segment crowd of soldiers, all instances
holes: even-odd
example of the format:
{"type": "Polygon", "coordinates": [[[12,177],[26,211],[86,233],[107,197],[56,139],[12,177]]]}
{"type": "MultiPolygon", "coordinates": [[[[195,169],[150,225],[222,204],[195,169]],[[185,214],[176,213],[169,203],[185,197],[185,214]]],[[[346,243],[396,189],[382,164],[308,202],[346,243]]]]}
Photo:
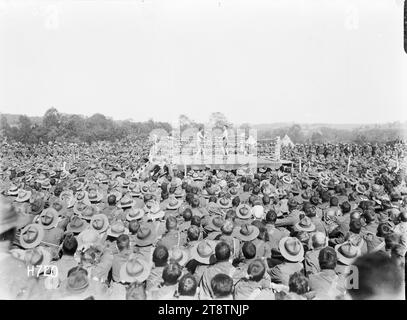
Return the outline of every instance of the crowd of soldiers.
{"type": "Polygon", "coordinates": [[[281,157],[294,163],[274,169],[259,166],[255,172],[243,167],[233,170],[213,169],[210,164],[200,169],[180,170],[168,164],[156,164],[148,159],[151,144],[147,141],[103,142],[91,144],[51,143],[32,146],[6,142],[1,145],[0,195],[0,299],[186,299],[287,300],[364,299],[404,299],[405,257],[407,245],[407,194],[404,144],[378,145],[351,145],[347,144],[301,145],[282,149],[281,157]]]}

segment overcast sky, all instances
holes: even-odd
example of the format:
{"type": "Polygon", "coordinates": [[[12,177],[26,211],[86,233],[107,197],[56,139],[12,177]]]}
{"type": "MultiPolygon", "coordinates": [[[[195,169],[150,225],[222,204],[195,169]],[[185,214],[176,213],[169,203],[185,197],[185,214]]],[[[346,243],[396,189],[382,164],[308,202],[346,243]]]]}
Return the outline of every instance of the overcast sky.
{"type": "Polygon", "coordinates": [[[60,112],[90,115],[99,112],[116,119],[132,118],[137,121],[150,119],[174,122],[181,113],[202,122],[206,121],[211,112],[221,111],[234,123],[250,122],[255,123],[290,121],[306,123],[368,123],[407,120],[407,56],[403,50],[403,0],[166,0],[104,1],[84,0],[44,1],[0,0],[0,112],[38,116],[54,105],[60,112]]]}

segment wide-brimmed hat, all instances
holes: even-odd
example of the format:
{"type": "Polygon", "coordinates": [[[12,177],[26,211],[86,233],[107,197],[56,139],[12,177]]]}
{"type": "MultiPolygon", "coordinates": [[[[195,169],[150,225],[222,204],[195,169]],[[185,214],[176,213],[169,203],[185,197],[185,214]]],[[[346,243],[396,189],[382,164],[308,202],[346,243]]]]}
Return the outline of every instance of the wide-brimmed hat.
{"type": "Polygon", "coordinates": [[[337,254],[338,261],[339,261],[346,265],[351,265],[355,260],[361,253],[360,248],[357,247],[348,242],[344,242],[346,243],[339,244],[335,246],[335,250],[337,254]]]}
{"type": "Polygon", "coordinates": [[[48,179],[47,179],[41,183],[41,187],[42,189],[47,190],[51,188],[50,180],[48,179]]]}
{"type": "Polygon", "coordinates": [[[57,211],[54,208],[50,207],[46,209],[40,214],[38,221],[38,223],[42,225],[45,230],[48,230],[54,228],[58,225],[59,220],[59,216],[57,211]]]}
{"type": "Polygon", "coordinates": [[[88,228],[84,230],[77,236],[78,246],[78,251],[86,250],[92,246],[93,245],[99,245],[102,239],[101,236],[98,231],[95,230],[91,228],[88,228]]]}
{"type": "Polygon", "coordinates": [[[226,197],[221,197],[217,202],[219,206],[223,209],[227,209],[232,207],[232,203],[231,199],[225,198],[226,197]]]}
{"type": "Polygon", "coordinates": [[[148,189],[148,193],[149,193],[153,194],[158,192],[159,191],[160,191],[159,187],[157,183],[154,183],[150,185],[148,189]]]}
{"type": "Polygon", "coordinates": [[[181,198],[185,196],[185,190],[181,189],[183,188],[178,187],[174,192],[174,196],[178,198],[181,198]]]}
{"type": "Polygon", "coordinates": [[[76,203],[74,207],[74,212],[84,219],[90,221],[93,215],[95,215],[97,212],[97,208],[91,205],[87,205],[81,202],[77,203],[76,203]]]}
{"type": "Polygon", "coordinates": [[[57,176],[57,172],[54,170],[50,170],[49,173],[49,177],[54,178],[57,176]]]}
{"type": "Polygon", "coordinates": [[[32,192],[27,190],[21,189],[19,189],[18,192],[18,194],[15,200],[17,202],[24,202],[29,200],[32,194],[32,192]]]}
{"type": "Polygon", "coordinates": [[[312,170],[308,170],[307,175],[309,178],[315,180],[319,178],[319,176],[318,172],[314,171],[316,170],[310,169],[312,170]]]}
{"type": "Polygon", "coordinates": [[[109,178],[105,173],[101,172],[99,172],[96,176],[96,178],[99,182],[103,184],[107,184],[109,180],[109,178]]]}
{"type": "Polygon", "coordinates": [[[249,219],[252,217],[252,213],[251,208],[249,205],[245,204],[240,204],[237,208],[236,212],[236,216],[241,219],[249,219]]]}
{"type": "Polygon", "coordinates": [[[30,199],[30,208],[29,213],[35,215],[39,214],[43,211],[45,204],[45,200],[41,197],[37,197],[34,199],[30,199]]]}
{"type": "Polygon", "coordinates": [[[157,237],[155,231],[151,225],[141,225],[137,232],[135,240],[135,244],[138,246],[143,247],[151,245],[155,242],[157,237]]]}
{"type": "Polygon", "coordinates": [[[67,178],[69,174],[68,172],[64,171],[62,171],[60,175],[60,178],[61,180],[67,178]]]}
{"type": "Polygon", "coordinates": [[[261,173],[265,173],[267,170],[267,168],[265,167],[262,167],[258,168],[258,171],[261,173]]]}
{"type": "Polygon", "coordinates": [[[257,227],[253,225],[243,224],[242,226],[238,227],[236,227],[233,231],[232,236],[242,241],[251,241],[255,239],[256,239],[260,232],[258,228],[257,227]]]}
{"type": "Polygon", "coordinates": [[[115,221],[111,226],[109,226],[107,233],[108,236],[111,236],[116,238],[123,234],[129,234],[129,231],[125,226],[122,221],[118,220],[119,221],[115,221]]]}
{"type": "Polygon", "coordinates": [[[329,175],[326,171],[322,171],[318,173],[319,178],[323,180],[328,179],[329,179],[329,175]]]}
{"type": "Polygon", "coordinates": [[[120,282],[129,283],[138,282],[140,283],[145,281],[148,277],[150,273],[150,266],[145,260],[132,256],[120,267],[120,282]]]}
{"type": "Polygon", "coordinates": [[[56,198],[50,203],[50,207],[51,207],[57,211],[58,215],[62,215],[61,214],[65,208],[66,210],[66,205],[63,201],[58,198],[56,198]]]}
{"type": "Polygon", "coordinates": [[[273,197],[275,195],[271,186],[267,185],[265,186],[264,187],[262,193],[264,195],[268,195],[266,196],[273,197]]]}
{"type": "Polygon", "coordinates": [[[74,292],[81,292],[89,286],[89,278],[87,274],[82,270],[78,270],[74,272],[73,272],[67,277],[65,286],[66,290],[74,292]]]}
{"type": "Polygon", "coordinates": [[[280,199],[286,196],[287,194],[287,192],[282,188],[277,188],[276,190],[276,194],[280,199]]]}
{"type": "Polygon", "coordinates": [[[182,184],[182,180],[178,177],[176,177],[172,179],[170,185],[172,187],[177,188],[181,186],[182,184]]]}
{"type": "Polygon", "coordinates": [[[123,188],[128,188],[130,184],[130,180],[126,179],[122,179],[120,183],[120,186],[123,188]]]}
{"type": "Polygon", "coordinates": [[[69,232],[75,233],[79,233],[86,229],[89,225],[86,221],[80,218],[79,216],[75,215],[71,217],[70,221],[67,226],[66,230],[69,232]]]}
{"type": "Polygon", "coordinates": [[[283,257],[287,260],[291,262],[299,262],[303,261],[304,257],[304,249],[302,244],[299,239],[292,237],[285,237],[280,240],[279,245],[280,252],[283,257]]]}
{"type": "Polygon", "coordinates": [[[305,216],[296,224],[295,223],[295,228],[299,231],[303,231],[310,232],[315,231],[315,225],[314,225],[309,217],[305,216]]]}
{"type": "Polygon", "coordinates": [[[132,181],[139,180],[140,176],[140,175],[139,171],[133,171],[131,175],[130,174],[130,178],[132,181]]]}
{"type": "Polygon", "coordinates": [[[115,180],[110,180],[108,183],[108,187],[112,189],[117,187],[118,185],[119,187],[119,181],[115,180]]]}
{"type": "Polygon", "coordinates": [[[301,198],[304,200],[309,201],[312,196],[312,192],[309,190],[304,190],[301,194],[301,198]]]}
{"type": "Polygon", "coordinates": [[[189,258],[189,252],[187,249],[180,247],[174,247],[170,250],[169,251],[169,259],[173,261],[178,263],[179,265],[183,266],[188,262],[189,258]]]}
{"type": "Polygon", "coordinates": [[[205,227],[208,231],[220,231],[221,227],[223,226],[225,222],[224,218],[218,215],[216,215],[211,218],[208,223],[205,227]]]}
{"type": "Polygon", "coordinates": [[[109,222],[107,216],[104,214],[97,214],[91,217],[90,227],[100,233],[106,231],[109,225],[109,222]]]}
{"type": "Polygon", "coordinates": [[[93,203],[101,201],[103,198],[102,194],[97,190],[95,189],[90,189],[88,193],[88,198],[91,203],[93,203]]]}
{"type": "MultiPolygon", "coordinates": [[[[50,265],[51,259],[52,259],[51,254],[46,248],[42,246],[39,246],[34,248],[26,250],[24,254],[24,260],[27,266],[36,266],[34,267],[46,266],[50,265]]],[[[37,272],[40,271],[39,269],[37,272]]]]}
{"type": "Polygon", "coordinates": [[[264,208],[262,205],[254,205],[252,209],[251,210],[254,217],[254,218],[259,219],[263,219],[265,215],[264,208]]]}
{"type": "Polygon", "coordinates": [[[134,205],[134,201],[132,197],[128,194],[125,194],[120,200],[118,204],[117,203],[117,207],[122,208],[129,208],[133,206],[134,205]]]}
{"type": "Polygon", "coordinates": [[[36,182],[42,184],[47,180],[47,178],[45,174],[41,173],[36,179],[36,182]]]}
{"type": "Polygon", "coordinates": [[[218,204],[214,202],[211,202],[207,204],[206,209],[208,211],[209,215],[223,215],[223,212],[218,204]]]}
{"type": "Polygon", "coordinates": [[[84,183],[79,181],[75,181],[75,182],[72,187],[73,187],[76,192],[81,191],[83,189],[84,185],[84,183]]]}
{"type": "Polygon", "coordinates": [[[76,191],[75,195],[75,199],[76,201],[80,201],[89,200],[88,197],[88,192],[84,190],[80,190],[76,191]]]}
{"type": "Polygon", "coordinates": [[[236,196],[237,195],[239,191],[237,187],[232,187],[228,189],[228,193],[232,196],[236,196]]]}
{"type": "Polygon", "coordinates": [[[200,171],[200,172],[193,174],[193,176],[192,176],[194,180],[195,181],[199,181],[203,180],[205,173],[200,171]]]}
{"type": "Polygon", "coordinates": [[[148,213],[153,205],[157,203],[157,201],[153,198],[146,200],[145,198],[145,204],[143,208],[146,213],[148,213]]]}
{"type": "Polygon", "coordinates": [[[210,264],[210,259],[215,253],[215,249],[217,242],[212,240],[203,240],[191,247],[190,254],[190,258],[204,264],[210,264]]]}
{"type": "Polygon", "coordinates": [[[334,181],[330,178],[325,178],[327,179],[322,179],[320,182],[321,186],[327,189],[331,189],[335,188],[335,186],[334,181]]]}
{"type": "Polygon", "coordinates": [[[382,188],[381,186],[377,184],[373,184],[371,190],[372,188],[372,192],[379,193],[377,192],[381,192],[382,188]]]}
{"type": "Polygon", "coordinates": [[[66,191],[62,191],[60,195],[60,199],[65,203],[67,208],[69,208],[73,207],[76,201],[71,190],[64,190],[66,191]]]}
{"type": "Polygon", "coordinates": [[[17,186],[13,184],[8,188],[7,193],[7,195],[12,196],[17,196],[19,192],[19,190],[18,186],[17,186]]]}
{"type": "Polygon", "coordinates": [[[298,188],[297,184],[292,184],[291,189],[290,187],[290,192],[294,195],[299,195],[301,191],[299,187],[298,188]]]}
{"type": "Polygon", "coordinates": [[[165,216],[165,212],[162,210],[157,202],[156,203],[155,201],[149,210],[147,215],[148,219],[153,220],[155,220],[163,218],[165,216]]]}
{"type": "Polygon", "coordinates": [[[146,184],[144,184],[141,188],[141,192],[144,194],[148,193],[149,191],[149,186],[146,184]]]}
{"type": "Polygon", "coordinates": [[[365,194],[367,190],[365,186],[361,184],[358,184],[355,188],[357,192],[361,194],[365,194]]]}
{"type": "Polygon", "coordinates": [[[358,179],[357,179],[353,177],[349,177],[346,179],[348,180],[346,181],[352,185],[354,185],[358,184],[358,179]]]}
{"type": "Polygon", "coordinates": [[[374,173],[372,171],[368,170],[367,170],[364,176],[366,179],[370,180],[374,180],[375,178],[374,173]]]}
{"type": "Polygon", "coordinates": [[[282,177],[282,181],[287,184],[292,184],[293,182],[292,178],[290,176],[286,175],[282,177]]]}
{"type": "Polygon", "coordinates": [[[82,191],[78,191],[75,195],[75,198],[76,202],[83,202],[89,205],[91,204],[88,197],[88,192],[83,190],[80,190],[82,191]]]}
{"type": "Polygon", "coordinates": [[[170,199],[169,200],[169,201],[167,205],[167,208],[166,209],[170,210],[174,210],[179,208],[182,204],[182,201],[177,199],[175,197],[170,199]]]}
{"type": "Polygon", "coordinates": [[[145,212],[143,208],[136,208],[132,207],[132,208],[127,210],[126,219],[129,221],[141,219],[144,216],[145,212]]]}
{"type": "Polygon", "coordinates": [[[33,248],[39,245],[43,239],[44,237],[44,230],[42,225],[38,224],[29,224],[22,229],[20,233],[20,244],[23,248],[28,249],[33,248]]]}
{"type": "Polygon", "coordinates": [[[114,189],[110,191],[108,195],[109,198],[110,195],[114,195],[116,197],[116,201],[120,201],[122,197],[122,193],[119,191],[115,189],[114,189]]]}
{"type": "Polygon", "coordinates": [[[138,197],[142,194],[140,184],[138,183],[137,182],[134,186],[129,188],[129,192],[132,197],[138,197]]]}

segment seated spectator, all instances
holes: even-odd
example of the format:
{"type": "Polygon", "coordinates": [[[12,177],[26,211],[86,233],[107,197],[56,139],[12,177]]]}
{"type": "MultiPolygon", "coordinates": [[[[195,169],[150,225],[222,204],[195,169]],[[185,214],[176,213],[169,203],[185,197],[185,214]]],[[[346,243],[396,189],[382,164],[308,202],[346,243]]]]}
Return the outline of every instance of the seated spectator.
{"type": "Polygon", "coordinates": [[[167,265],[169,254],[168,249],[164,246],[158,246],[154,249],[153,253],[152,260],[154,264],[146,281],[146,290],[150,290],[151,288],[155,288],[159,286],[161,284],[162,280],[162,275],[164,270],[167,265]]]}
{"type": "Polygon", "coordinates": [[[182,270],[181,266],[175,262],[171,262],[165,267],[162,273],[162,282],[156,287],[149,289],[148,296],[153,300],[164,300],[173,299],[177,291],[178,287],[178,280],[181,276],[182,270]]]}
{"type": "Polygon", "coordinates": [[[302,262],[304,258],[304,250],[302,245],[300,241],[296,238],[286,237],[280,240],[279,248],[281,254],[284,259],[282,263],[270,268],[268,271],[272,282],[288,286],[289,279],[290,275],[294,273],[299,271],[303,272],[303,266],[302,262]]]}
{"type": "Polygon", "coordinates": [[[274,294],[272,290],[270,281],[266,279],[266,268],[264,260],[260,259],[256,259],[250,263],[247,269],[247,275],[242,277],[236,284],[234,290],[234,300],[274,300],[274,294]]]}
{"type": "Polygon", "coordinates": [[[314,291],[316,295],[316,299],[329,300],[344,299],[345,293],[345,279],[334,271],[337,265],[337,257],[336,253],[334,249],[330,247],[326,247],[321,249],[319,253],[319,263],[321,271],[317,273],[309,275],[309,285],[312,291],[314,291]]]}
{"type": "Polygon", "coordinates": [[[307,300],[307,294],[309,294],[310,289],[308,283],[308,279],[300,272],[296,272],[290,276],[288,286],[289,290],[288,294],[283,291],[281,291],[279,295],[278,293],[279,300],[307,300]]]}
{"type": "Polygon", "coordinates": [[[214,292],[213,294],[211,283],[213,277],[218,274],[221,273],[227,274],[229,278],[234,274],[235,270],[232,264],[229,260],[231,253],[230,247],[227,243],[223,242],[219,242],[215,247],[215,251],[216,263],[205,268],[202,274],[200,282],[201,291],[200,294],[201,299],[205,297],[209,298],[214,297],[214,292]]]}

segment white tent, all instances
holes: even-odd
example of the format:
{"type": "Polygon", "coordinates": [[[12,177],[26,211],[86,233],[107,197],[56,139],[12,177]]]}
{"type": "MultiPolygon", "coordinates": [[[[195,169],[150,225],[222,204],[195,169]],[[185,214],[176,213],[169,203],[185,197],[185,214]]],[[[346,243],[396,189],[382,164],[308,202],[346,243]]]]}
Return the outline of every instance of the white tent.
{"type": "Polygon", "coordinates": [[[294,147],[294,143],[291,140],[287,134],[282,138],[284,139],[281,139],[281,145],[284,146],[289,146],[294,147]]]}

